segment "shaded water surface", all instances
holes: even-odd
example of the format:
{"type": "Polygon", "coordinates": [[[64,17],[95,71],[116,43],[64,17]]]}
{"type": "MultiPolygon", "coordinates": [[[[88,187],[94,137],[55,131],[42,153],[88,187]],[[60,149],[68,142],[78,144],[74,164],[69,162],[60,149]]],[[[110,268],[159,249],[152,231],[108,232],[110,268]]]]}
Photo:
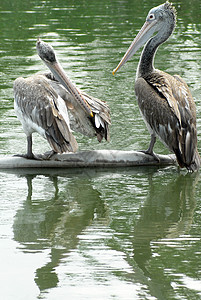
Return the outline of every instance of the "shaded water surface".
{"type": "MultiPolygon", "coordinates": [[[[53,170],[30,170],[0,171],[0,295],[1,299],[144,299],[199,299],[201,295],[201,273],[200,269],[201,251],[201,218],[201,201],[200,174],[188,174],[184,171],[179,173],[176,166],[165,168],[153,168],[53,170]]],[[[111,143],[99,143],[94,139],[88,139],[75,133],[80,149],[117,149],[134,150],[145,149],[149,142],[149,136],[139,113],[133,90],[136,67],[139,59],[140,51],[114,77],[111,72],[117,64],[143,23],[149,9],[161,3],[157,0],[150,5],[149,1],[126,0],[100,1],[62,1],[47,1],[35,0],[27,2],[19,1],[0,1],[1,31],[0,100],[0,156],[26,152],[26,140],[20,124],[14,115],[12,87],[14,79],[20,76],[27,77],[35,72],[47,70],[36,54],[35,46],[36,40],[40,37],[53,45],[64,68],[71,79],[84,91],[108,102],[112,112],[111,143]]],[[[181,75],[189,85],[197,105],[198,141],[200,150],[201,122],[201,107],[200,103],[201,85],[201,46],[200,1],[193,0],[189,6],[189,1],[178,1],[174,3],[178,11],[178,20],[176,29],[172,37],[157,52],[155,63],[157,67],[172,74],[176,73],[181,75]]],[[[40,136],[34,135],[34,152],[42,152],[48,149],[47,143],[40,136]]],[[[157,142],[155,151],[159,153],[168,153],[161,143],[157,142]]]]}

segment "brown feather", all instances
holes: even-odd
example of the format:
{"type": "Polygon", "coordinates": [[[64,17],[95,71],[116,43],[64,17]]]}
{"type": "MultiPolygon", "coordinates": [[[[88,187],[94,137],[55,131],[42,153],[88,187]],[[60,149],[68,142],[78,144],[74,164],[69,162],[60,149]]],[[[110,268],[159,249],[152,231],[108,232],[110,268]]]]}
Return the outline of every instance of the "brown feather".
{"type": "Polygon", "coordinates": [[[85,100],[90,107],[93,113],[93,115],[98,114],[102,121],[103,126],[100,126],[98,129],[95,125],[94,117],[88,117],[81,107],[75,101],[73,96],[54,78],[51,73],[46,73],[45,76],[49,79],[50,83],[53,88],[60,96],[64,100],[69,111],[73,118],[71,118],[71,127],[72,129],[90,137],[97,136],[99,143],[104,137],[108,142],[110,139],[109,126],[111,123],[110,111],[109,107],[105,101],[98,99],[94,97],[90,96],[84,92],[78,90],[82,95],[85,100]]]}
{"type": "Polygon", "coordinates": [[[196,113],[195,103],[186,83],[178,76],[172,76],[164,72],[155,70],[155,71],[144,78],[139,77],[136,81],[135,88],[139,106],[149,130],[154,132],[165,144],[168,148],[176,154],[179,165],[193,171],[200,167],[200,158],[197,149],[196,113]]]}
{"type": "Polygon", "coordinates": [[[38,126],[42,128],[45,132],[45,136],[47,139],[52,149],[56,152],[61,153],[69,151],[77,152],[77,144],[67,124],[58,108],[58,95],[48,82],[48,81],[44,76],[40,75],[34,75],[26,79],[22,78],[15,79],[14,88],[15,100],[18,107],[21,111],[23,116],[25,116],[38,126]]]}

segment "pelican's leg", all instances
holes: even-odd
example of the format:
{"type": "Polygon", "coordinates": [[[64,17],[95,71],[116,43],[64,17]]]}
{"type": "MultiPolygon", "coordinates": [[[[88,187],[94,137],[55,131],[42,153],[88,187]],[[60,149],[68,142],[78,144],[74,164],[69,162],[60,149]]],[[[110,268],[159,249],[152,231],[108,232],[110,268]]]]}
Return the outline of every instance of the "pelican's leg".
{"type": "Polygon", "coordinates": [[[34,155],[32,151],[32,135],[28,136],[27,137],[27,155],[26,153],[23,157],[30,159],[43,160],[47,160],[51,158],[55,153],[55,151],[53,150],[47,152],[43,154],[38,154],[34,155]]]}
{"type": "Polygon", "coordinates": [[[25,154],[17,154],[13,156],[20,157],[21,157],[29,159],[37,159],[33,153],[32,150],[32,135],[28,135],[30,136],[27,136],[27,153],[25,154]]]}
{"type": "Polygon", "coordinates": [[[32,135],[28,135],[30,136],[27,136],[27,154],[25,156],[26,158],[33,159],[35,158],[33,153],[32,150],[32,135]]]}
{"type": "Polygon", "coordinates": [[[156,141],[156,137],[153,133],[151,136],[151,140],[148,148],[145,152],[147,154],[153,155],[154,154],[153,151],[154,145],[156,141]]]}
{"type": "Polygon", "coordinates": [[[57,153],[53,150],[48,151],[43,154],[33,154],[32,149],[32,135],[31,133],[28,137],[27,135],[27,153],[25,154],[19,154],[13,155],[17,157],[22,157],[28,159],[43,160],[47,160],[51,158],[54,154],[56,154],[57,153]]]}
{"type": "Polygon", "coordinates": [[[156,142],[156,136],[153,134],[151,134],[151,139],[148,149],[144,151],[139,151],[149,155],[153,156],[155,160],[159,162],[160,160],[156,154],[154,154],[153,150],[155,142],[156,142]]]}
{"type": "Polygon", "coordinates": [[[32,135],[28,136],[27,137],[27,154],[24,155],[25,158],[39,160],[46,160],[50,158],[50,157],[54,154],[56,153],[52,150],[53,151],[49,151],[43,154],[38,154],[34,155],[32,151],[32,135]]]}

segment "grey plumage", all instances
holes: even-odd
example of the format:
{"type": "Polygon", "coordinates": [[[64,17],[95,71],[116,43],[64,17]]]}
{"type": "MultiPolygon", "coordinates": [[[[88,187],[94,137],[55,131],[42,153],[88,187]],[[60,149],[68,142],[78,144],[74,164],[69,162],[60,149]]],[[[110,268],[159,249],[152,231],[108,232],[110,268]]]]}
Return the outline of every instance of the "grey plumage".
{"type": "Polygon", "coordinates": [[[86,136],[91,137],[97,136],[98,141],[101,142],[104,137],[106,141],[110,141],[110,135],[109,126],[111,123],[110,111],[109,107],[106,102],[97,98],[91,96],[84,92],[80,92],[85,100],[91,108],[93,113],[93,117],[88,117],[86,113],[80,107],[75,101],[73,95],[68,92],[58,80],[50,73],[44,73],[43,75],[47,77],[51,86],[57,93],[65,102],[68,109],[70,120],[70,125],[72,130],[80,133],[86,136]],[[100,126],[97,126],[96,119],[98,120],[100,126]]]}
{"type": "Polygon", "coordinates": [[[51,84],[58,93],[66,102],[69,111],[73,116],[73,122],[71,118],[71,125],[74,130],[78,131],[87,136],[92,137],[97,136],[99,143],[104,137],[108,142],[110,138],[109,131],[109,126],[111,122],[110,115],[110,110],[107,104],[103,101],[88,95],[77,88],[70,80],[65,73],[65,72],[57,59],[53,48],[47,43],[39,39],[38,40],[36,46],[39,55],[42,60],[51,71],[51,75],[47,75],[51,81],[51,84]],[[100,121],[97,124],[96,120],[100,121]]]}
{"type": "Polygon", "coordinates": [[[71,152],[75,152],[77,149],[77,143],[74,137],[71,132],[67,123],[59,109],[58,96],[54,89],[51,86],[44,76],[40,75],[35,75],[29,77],[25,79],[21,77],[17,78],[14,83],[15,110],[18,117],[22,122],[25,133],[28,135],[35,131],[34,128],[32,130],[28,128],[27,122],[32,123],[32,127],[37,127],[44,131],[43,137],[47,139],[51,147],[55,152],[60,153],[71,151],[71,152]],[[23,123],[22,117],[25,121],[23,123]]]}
{"type": "Polygon", "coordinates": [[[142,52],[138,66],[135,87],[135,91],[139,107],[143,117],[151,136],[151,141],[148,150],[144,152],[154,156],[153,148],[157,136],[176,156],[180,167],[185,167],[191,171],[195,171],[199,169],[200,165],[200,158],[197,147],[196,112],[196,107],[190,91],[186,83],[180,76],[176,75],[172,76],[154,68],[154,57],[159,45],[166,41],[173,32],[176,22],[176,10],[168,1],[167,2],[150,10],[143,26],[117,67],[113,72],[114,73],[130,59],[143,44],[146,44],[142,52]]]}
{"type": "MultiPolygon", "coordinates": [[[[66,75],[64,71],[56,58],[53,48],[48,44],[39,39],[37,42],[37,50],[40,57],[48,67],[52,73],[40,74],[36,74],[25,79],[21,77],[16,79],[14,83],[14,105],[17,117],[21,121],[24,131],[27,136],[27,154],[22,156],[28,158],[39,158],[32,153],[32,133],[37,132],[48,141],[53,151],[50,155],[54,153],[73,152],[77,151],[78,147],[77,143],[72,133],[71,129],[78,131],[87,136],[92,137],[96,136],[99,142],[104,138],[109,141],[110,110],[106,103],[98,99],[91,97],[86,94],[79,91],[66,75]],[[68,110],[72,116],[69,121],[68,110]]],[[[42,157],[49,158],[49,154],[42,157]]]]}

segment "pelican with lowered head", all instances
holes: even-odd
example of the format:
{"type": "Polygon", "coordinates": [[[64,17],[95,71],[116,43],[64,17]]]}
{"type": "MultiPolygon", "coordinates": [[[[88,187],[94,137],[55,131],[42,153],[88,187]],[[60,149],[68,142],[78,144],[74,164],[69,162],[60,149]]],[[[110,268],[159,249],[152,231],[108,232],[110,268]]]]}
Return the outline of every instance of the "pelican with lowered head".
{"type": "Polygon", "coordinates": [[[38,38],[36,46],[39,56],[48,67],[52,73],[36,74],[25,79],[21,77],[17,78],[14,83],[14,106],[17,117],[21,121],[24,131],[27,136],[27,153],[24,155],[17,155],[27,158],[34,159],[49,159],[54,153],[73,152],[77,151],[78,147],[75,137],[73,136],[71,128],[76,131],[78,131],[87,136],[92,137],[96,136],[99,142],[104,138],[109,141],[110,110],[108,106],[105,102],[81,92],[70,80],[66,75],[63,69],[59,63],[52,47],[38,38]],[[48,141],[53,150],[44,155],[37,156],[32,153],[32,132],[37,132],[48,141]],[[74,118],[69,119],[69,111],[74,118]]]}
{"type": "Polygon", "coordinates": [[[143,26],[133,41],[120,62],[117,67],[113,70],[113,74],[119,69],[136,53],[138,49],[146,43],[141,55],[137,71],[135,86],[135,92],[140,110],[151,136],[151,140],[148,150],[143,152],[158,157],[153,153],[153,149],[157,136],[170,150],[175,153],[178,163],[181,168],[185,167],[190,171],[195,171],[199,169],[200,165],[200,158],[197,147],[196,112],[196,107],[190,91],[186,83],[180,76],[176,75],[172,76],[164,72],[154,68],[154,56],[159,46],[169,38],[175,28],[176,20],[176,10],[169,1],[150,10],[143,26]]]}

